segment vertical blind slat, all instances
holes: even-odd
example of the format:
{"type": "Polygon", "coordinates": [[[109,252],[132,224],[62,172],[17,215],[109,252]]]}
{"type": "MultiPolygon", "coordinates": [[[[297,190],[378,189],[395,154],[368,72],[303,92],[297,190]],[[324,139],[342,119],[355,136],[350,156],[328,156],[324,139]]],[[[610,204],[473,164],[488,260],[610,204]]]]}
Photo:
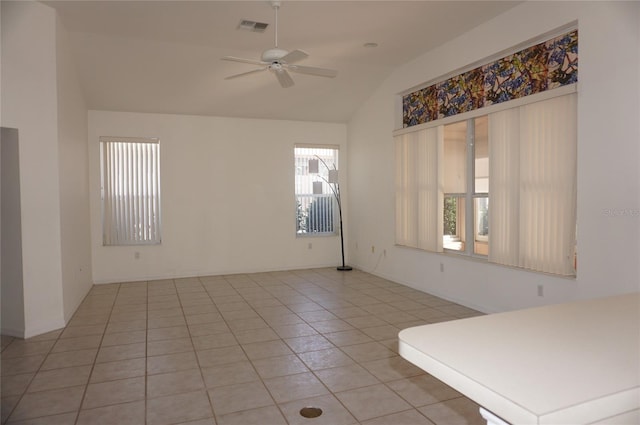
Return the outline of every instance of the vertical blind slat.
{"type": "Polygon", "coordinates": [[[154,244],[160,243],[160,205],[159,144],[156,140],[147,142],[120,140],[102,141],[102,153],[103,221],[103,240],[105,245],[154,244]]]}

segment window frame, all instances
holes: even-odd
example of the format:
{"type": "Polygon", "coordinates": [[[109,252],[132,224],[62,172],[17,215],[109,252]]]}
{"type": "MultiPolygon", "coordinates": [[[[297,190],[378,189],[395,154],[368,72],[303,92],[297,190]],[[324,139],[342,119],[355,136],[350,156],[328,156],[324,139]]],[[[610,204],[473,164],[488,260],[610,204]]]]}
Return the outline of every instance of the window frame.
{"type": "MultiPolygon", "coordinates": [[[[308,144],[298,143],[294,145],[293,153],[294,175],[294,197],[295,233],[296,237],[331,237],[339,235],[339,228],[338,205],[336,197],[329,185],[329,170],[339,170],[340,147],[338,145],[324,144],[308,144]],[[312,189],[308,192],[298,192],[298,176],[302,175],[311,177],[314,173],[298,174],[298,158],[304,156],[298,154],[297,149],[326,150],[333,150],[333,159],[331,163],[327,162],[326,158],[319,162],[319,178],[311,178],[311,183],[321,183],[323,194],[314,194],[312,189]],[[314,200],[325,199],[331,199],[330,216],[325,217],[325,221],[321,221],[317,223],[320,227],[328,225],[326,219],[331,224],[332,231],[315,231],[311,232],[301,229],[299,224],[301,219],[308,220],[309,209],[314,201],[310,201],[307,206],[305,212],[301,212],[301,204],[298,199],[301,197],[309,197],[314,200]]],[[[326,210],[326,204],[320,208],[326,210]]],[[[307,156],[315,156],[315,154],[308,154],[307,156]]]]}
{"type": "Polygon", "coordinates": [[[161,151],[159,138],[147,137],[120,137],[100,136],[99,140],[100,150],[100,187],[102,238],[102,246],[131,246],[162,245],[161,172],[161,151]],[[108,166],[107,161],[113,161],[114,157],[107,155],[108,145],[114,143],[133,144],[135,153],[118,151],[115,160],[120,162],[120,176],[113,175],[114,168],[108,166]],[[111,181],[111,185],[116,186],[118,191],[128,193],[119,195],[121,199],[114,202],[107,203],[107,199],[110,185],[107,181],[111,181]],[[144,158],[140,158],[140,147],[145,144],[158,146],[153,154],[144,158]],[[142,233],[138,229],[148,226],[153,229],[142,233]],[[149,201],[139,201],[139,197],[147,197],[149,201]],[[145,177],[141,176],[144,171],[149,174],[145,177]],[[136,236],[142,234],[142,238],[136,236]],[[112,213],[107,212],[112,209],[112,213]]]}

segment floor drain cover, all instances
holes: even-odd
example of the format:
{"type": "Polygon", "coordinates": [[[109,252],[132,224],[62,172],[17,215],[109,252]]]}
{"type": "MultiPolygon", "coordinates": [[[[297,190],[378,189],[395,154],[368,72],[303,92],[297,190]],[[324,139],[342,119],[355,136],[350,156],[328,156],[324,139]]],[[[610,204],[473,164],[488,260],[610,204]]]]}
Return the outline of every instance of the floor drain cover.
{"type": "Polygon", "coordinates": [[[306,418],[314,418],[318,417],[322,414],[322,410],[320,408],[314,407],[305,407],[300,410],[300,415],[306,418]]]}

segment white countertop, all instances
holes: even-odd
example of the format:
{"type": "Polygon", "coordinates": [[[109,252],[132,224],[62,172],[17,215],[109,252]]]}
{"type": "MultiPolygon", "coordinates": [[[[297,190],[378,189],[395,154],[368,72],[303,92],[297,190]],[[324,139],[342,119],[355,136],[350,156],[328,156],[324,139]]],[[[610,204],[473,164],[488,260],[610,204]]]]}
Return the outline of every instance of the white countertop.
{"type": "Polygon", "coordinates": [[[475,401],[486,409],[512,424],[589,424],[617,416],[625,419],[611,420],[616,423],[634,423],[640,416],[640,293],[625,295],[490,315],[405,329],[399,333],[399,349],[402,356],[475,401]]]}

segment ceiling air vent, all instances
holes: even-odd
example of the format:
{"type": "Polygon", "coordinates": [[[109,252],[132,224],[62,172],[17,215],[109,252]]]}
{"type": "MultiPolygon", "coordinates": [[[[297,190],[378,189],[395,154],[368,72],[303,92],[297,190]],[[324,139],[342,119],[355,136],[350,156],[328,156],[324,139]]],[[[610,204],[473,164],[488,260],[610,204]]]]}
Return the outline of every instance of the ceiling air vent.
{"type": "Polygon", "coordinates": [[[242,19],[239,24],[238,29],[247,31],[258,32],[264,32],[268,26],[270,24],[266,23],[258,22],[242,19]]]}

